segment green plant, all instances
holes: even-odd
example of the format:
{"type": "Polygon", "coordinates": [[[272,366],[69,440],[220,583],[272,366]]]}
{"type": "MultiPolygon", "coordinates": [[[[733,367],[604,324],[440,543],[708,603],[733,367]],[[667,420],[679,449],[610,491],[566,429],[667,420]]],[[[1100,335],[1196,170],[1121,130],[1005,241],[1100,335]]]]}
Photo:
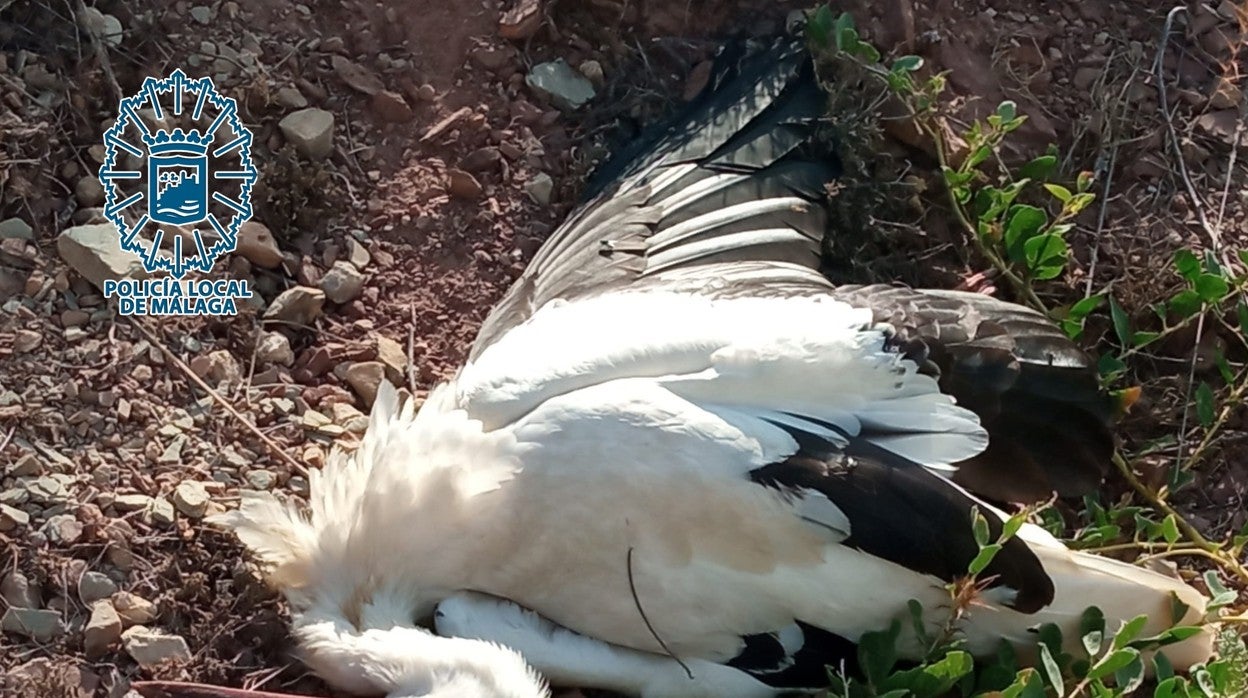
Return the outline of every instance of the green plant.
{"type": "MultiPolygon", "coordinates": [[[[1135,494],[1107,504],[1089,497],[1074,532],[1055,510],[1042,508],[1029,516],[1074,547],[1100,552],[1139,551],[1141,562],[1174,557],[1199,557],[1218,566],[1202,575],[1214,610],[1225,609],[1236,596],[1222,585],[1220,574],[1248,585],[1248,526],[1211,541],[1169,502],[1171,496],[1193,481],[1192,471],[1207,460],[1248,395],[1248,367],[1227,360],[1227,351],[1248,352],[1248,274],[1231,269],[1215,251],[1178,250],[1173,256],[1174,290],[1157,300],[1127,299],[1110,284],[1077,295],[1058,282],[1066,277],[1072,259],[1068,239],[1080,215],[1095,202],[1092,173],[1078,171],[1063,181],[1055,148],[1019,166],[1007,166],[1002,147],[1025,120],[1014,102],[1004,101],[986,118],[958,131],[947,116],[946,75],[929,72],[918,56],[887,57],[861,37],[851,17],[823,6],[808,14],[807,35],[818,66],[841,79],[824,81],[839,90],[856,89],[866,94],[857,100],[875,119],[902,118],[925,138],[938,163],[945,207],[976,253],[1002,277],[1016,298],[1053,318],[1073,340],[1091,341],[1089,319],[1108,329],[1099,366],[1104,385],[1111,388],[1148,371],[1143,359],[1172,339],[1193,332],[1197,346],[1206,330],[1215,330],[1236,344],[1211,356],[1216,372],[1197,380],[1193,351],[1188,396],[1196,436],[1189,451],[1186,416],[1177,436],[1139,450],[1136,457],[1147,456],[1152,448],[1178,448],[1168,482],[1157,489],[1144,483],[1127,458],[1116,454],[1114,465],[1135,494]],[[887,103],[901,116],[884,117],[872,110],[887,103]]],[[[957,619],[978,590],[977,578],[1001,542],[988,542],[977,518],[976,535],[981,551],[965,579],[950,587],[953,611],[935,637],[924,636],[923,609],[911,607],[915,635],[929,650],[921,663],[899,669],[895,644],[904,634],[904,623],[865,637],[860,655],[864,680],[837,677],[835,695],[850,697],[929,695],[931,690],[951,688],[949,694],[1037,698],[1044,695],[1124,697],[1142,686],[1144,648],[1174,641],[1192,629],[1178,629],[1163,637],[1138,639],[1138,620],[1129,623],[1108,642],[1097,612],[1089,609],[1080,637],[1083,654],[1064,656],[1057,628],[1041,629],[1045,648],[1038,668],[1020,670],[1007,650],[994,661],[968,665],[956,639],[957,619]]],[[[1248,695],[1248,651],[1238,633],[1248,615],[1223,616],[1227,629],[1218,637],[1221,658],[1178,678],[1162,660],[1155,667],[1154,698],[1219,698],[1248,695]]],[[[1124,410],[1140,393],[1137,387],[1116,390],[1124,410]]],[[[879,134],[870,124],[855,124],[859,134],[879,134]]],[[[1238,261],[1248,269],[1248,251],[1238,251],[1238,261]]]]}

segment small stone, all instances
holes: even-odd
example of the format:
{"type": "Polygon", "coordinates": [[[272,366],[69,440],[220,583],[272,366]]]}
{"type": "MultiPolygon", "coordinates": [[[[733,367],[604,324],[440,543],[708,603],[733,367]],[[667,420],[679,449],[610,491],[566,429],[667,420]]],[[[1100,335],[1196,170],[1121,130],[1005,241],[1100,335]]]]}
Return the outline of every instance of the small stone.
{"type": "Polygon", "coordinates": [[[26,608],[10,607],[0,619],[0,630],[6,632],[29,637],[39,642],[46,642],[64,633],[66,628],[58,611],[26,608]]]}
{"type": "Polygon", "coordinates": [[[212,20],[214,14],[211,8],[204,6],[195,6],[190,9],[190,14],[193,19],[200,24],[205,25],[209,24],[212,20]]]}
{"type": "Polygon", "coordinates": [[[187,439],[186,435],[176,435],[170,442],[157,458],[157,463],[165,465],[175,464],[181,461],[182,457],[182,450],[186,443],[187,439]]]}
{"type": "Polygon", "coordinates": [[[20,218],[13,217],[0,222],[0,239],[14,239],[33,240],[33,231],[30,225],[20,218]]]}
{"type": "Polygon", "coordinates": [[[191,656],[185,639],[176,635],[168,635],[159,631],[140,626],[134,626],[123,632],[121,638],[126,651],[143,669],[151,669],[170,661],[186,662],[190,660],[191,656]]]}
{"type": "Polygon", "coordinates": [[[112,604],[123,623],[127,627],[151,622],[157,618],[158,611],[155,605],[145,599],[129,592],[121,591],[113,595],[112,604]]]}
{"type": "Polygon", "coordinates": [[[191,480],[180,482],[173,492],[173,502],[178,511],[189,518],[195,519],[202,518],[205,514],[211,499],[204,485],[200,482],[191,480]]]}
{"type": "Polygon", "coordinates": [[[545,206],[549,205],[553,192],[554,183],[551,177],[545,173],[537,173],[530,181],[525,184],[525,191],[534,201],[540,205],[545,206]]]}
{"type": "Polygon", "coordinates": [[[41,604],[40,592],[37,586],[31,583],[25,575],[15,569],[5,576],[0,582],[0,596],[8,605],[20,608],[39,608],[41,604]]]}
{"type": "Polygon", "coordinates": [[[121,639],[123,626],[120,616],[110,602],[106,600],[99,600],[91,604],[91,615],[84,629],[84,638],[83,643],[86,656],[91,659],[99,658],[121,639]]]}
{"type": "Polygon", "coordinates": [[[416,91],[416,97],[421,101],[428,102],[432,102],[436,100],[437,96],[436,88],[431,85],[426,83],[419,86],[416,91]]]}
{"type": "Polygon", "coordinates": [[[482,172],[495,169],[501,158],[501,153],[499,148],[487,146],[475,150],[468,154],[460,163],[460,167],[467,172],[482,172]]]}
{"type": "Polygon", "coordinates": [[[348,261],[358,269],[362,270],[371,262],[371,256],[367,249],[358,241],[353,238],[349,238],[347,242],[348,254],[348,261]]]}
{"type": "Polygon", "coordinates": [[[225,384],[234,385],[241,383],[242,379],[242,372],[239,364],[228,350],[216,350],[203,357],[196,357],[192,364],[198,375],[215,385],[225,384]]]}
{"type": "Polygon", "coordinates": [[[90,319],[90,314],[82,310],[66,310],[61,315],[61,325],[66,328],[73,327],[81,327],[87,324],[90,319]]]}
{"type": "Polygon", "coordinates": [[[404,375],[408,365],[408,357],[399,343],[383,335],[377,335],[377,358],[384,365],[387,378],[394,384],[402,384],[404,380],[404,375]]]}
{"type": "Polygon", "coordinates": [[[272,302],[264,312],[263,319],[268,320],[281,321],[301,325],[309,325],[321,314],[326,296],[323,290],[304,286],[295,286],[285,291],[276,298],[272,302]]]}
{"type": "Polygon", "coordinates": [[[110,47],[116,47],[121,43],[123,36],[123,26],[116,16],[104,13],[93,7],[86,7],[85,12],[79,15],[77,24],[93,36],[96,37],[110,47]]]}
{"type": "Polygon", "coordinates": [[[605,75],[601,64],[595,60],[586,60],[581,63],[579,67],[579,72],[596,87],[600,87],[605,84],[605,75]]]}
{"type": "Polygon", "coordinates": [[[1237,85],[1236,81],[1223,75],[1214,81],[1209,98],[1209,106],[1214,109],[1232,109],[1238,107],[1243,97],[1241,88],[1237,85]]]}
{"type": "Polygon", "coordinates": [[[371,406],[375,400],[380,382],[384,379],[385,371],[385,365],[380,362],[370,361],[353,363],[345,369],[344,377],[346,382],[362,399],[366,406],[371,406]]]}
{"type": "Polygon", "coordinates": [[[27,477],[38,476],[43,473],[43,465],[39,458],[32,453],[27,453],[21,457],[7,470],[6,475],[13,477],[27,477]]]}
{"type": "Polygon", "coordinates": [[[15,333],[13,345],[14,350],[18,353],[25,353],[35,350],[42,342],[42,335],[36,331],[30,330],[20,330],[15,333]]]}
{"type": "Polygon", "coordinates": [[[557,106],[573,109],[578,108],[594,98],[595,92],[593,84],[584,75],[574,70],[563,58],[553,61],[539,64],[534,66],[526,77],[526,83],[537,93],[544,96],[557,106]]]}
{"type": "Polygon", "coordinates": [[[166,498],[154,498],[149,511],[149,515],[153,523],[162,526],[171,526],[176,520],[176,514],[173,506],[166,498]]]}
{"type": "Polygon", "coordinates": [[[294,354],[288,338],[283,334],[276,332],[263,332],[257,342],[256,351],[257,360],[264,364],[278,364],[290,367],[294,360],[294,354]]]}
{"type": "Polygon", "coordinates": [[[1090,67],[1084,67],[1077,70],[1073,78],[1073,83],[1075,87],[1081,90],[1085,90],[1089,88],[1100,78],[1102,71],[1100,68],[1090,67]]]}
{"type": "Polygon", "coordinates": [[[104,203],[105,199],[105,191],[102,184],[97,178],[90,176],[80,178],[75,186],[75,197],[81,206],[86,207],[91,207],[98,206],[104,203]]]}
{"type": "Polygon", "coordinates": [[[348,303],[359,295],[363,287],[365,280],[363,273],[353,265],[347,262],[337,261],[322,279],[320,286],[326,298],[335,303],[340,304],[348,303]]]}
{"type": "MultiPolygon", "coordinates": [[[[28,513],[7,504],[0,503],[0,532],[8,532],[20,527],[24,527],[29,525],[30,517],[28,513]]],[[[22,492],[19,490],[9,490],[5,492],[22,492]]]]}
{"type": "Polygon", "coordinates": [[[277,243],[270,230],[264,224],[250,220],[243,223],[239,230],[235,251],[253,264],[268,269],[274,269],[280,266],[283,260],[283,255],[277,243]]]}
{"type": "Polygon", "coordinates": [[[483,192],[482,186],[472,175],[462,170],[452,168],[447,170],[448,182],[447,186],[450,194],[458,198],[467,199],[477,199],[483,192]]]}
{"type": "Polygon", "coordinates": [[[334,55],[331,59],[332,66],[336,74],[350,87],[362,93],[369,95],[376,95],[384,90],[384,85],[378,76],[371,71],[341,55],[334,55]]]}
{"type": "Polygon", "coordinates": [[[275,101],[281,106],[288,109],[302,109],[308,107],[308,102],[306,98],[298,89],[291,87],[285,87],[277,90],[275,94],[275,101]]]}
{"type": "Polygon", "coordinates": [[[334,117],[332,113],[315,107],[310,107],[293,112],[282,119],[279,123],[279,128],[286,139],[291,142],[299,153],[313,160],[321,160],[329,155],[333,148],[333,137],[334,117]]]}
{"type": "Polygon", "coordinates": [[[72,514],[60,514],[49,518],[41,530],[51,543],[58,545],[66,546],[74,544],[83,536],[84,526],[72,514]]]}
{"type": "Polygon", "coordinates": [[[275,482],[275,476],[270,472],[266,470],[251,470],[245,476],[248,486],[252,489],[261,491],[271,489],[275,482]]]}
{"type": "Polygon", "coordinates": [[[130,493],[126,494],[119,494],[114,498],[113,507],[119,512],[143,511],[151,505],[152,499],[150,496],[138,493],[130,493]]]}
{"type": "Polygon", "coordinates": [[[106,575],[97,571],[87,571],[80,578],[78,584],[78,594],[81,601],[86,605],[90,605],[97,601],[109,598],[118,591],[117,584],[106,575]]]}
{"type": "Polygon", "coordinates": [[[401,95],[392,91],[382,90],[373,95],[372,100],[373,109],[383,120],[394,123],[402,123],[410,121],[413,116],[413,111],[401,95]]]}
{"type": "Polygon", "coordinates": [[[140,279],[148,276],[139,257],[133,253],[121,250],[116,227],[110,223],[84,225],[68,228],[58,236],[57,247],[59,254],[72,268],[101,290],[106,280],[117,280],[125,278],[140,279]]]}

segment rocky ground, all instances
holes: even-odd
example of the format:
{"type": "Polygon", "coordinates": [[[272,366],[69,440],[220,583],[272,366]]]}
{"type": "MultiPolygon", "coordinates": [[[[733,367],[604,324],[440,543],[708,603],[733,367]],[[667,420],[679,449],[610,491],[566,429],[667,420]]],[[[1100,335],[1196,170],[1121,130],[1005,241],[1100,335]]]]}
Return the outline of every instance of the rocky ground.
{"type": "MultiPolygon", "coordinates": [[[[382,377],[423,391],[458,367],[484,314],[573,204],[594,161],[700,87],[710,55],[724,36],[776,31],[800,2],[611,0],[338,3],[49,1],[0,0],[0,548],[0,665],[3,695],[125,695],[131,679],[178,678],[296,692],[325,691],[291,656],[283,607],[261,584],[233,541],[201,524],[203,516],[231,505],[240,489],[305,490],[301,469],[318,467],[333,443],[355,440],[382,377]],[[97,287],[105,276],[128,273],[132,261],[109,249],[97,171],[103,159],[102,133],[122,96],[178,67],[206,76],[239,102],[261,172],[255,216],[221,273],[251,280],[259,295],[233,319],[122,318],[97,287]]],[[[1021,157],[1058,144],[1066,172],[1095,168],[1109,183],[1107,205],[1081,218],[1069,292],[1109,285],[1139,320],[1177,284],[1165,270],[1175,249],[1211,247],[1245,247],[1247,195],[1237,149],[1245,144],[1238,64],[1244,17],[1232,2],[1193,3],[1160,53],[1182,157],[1167,151],[1153,62],[1169,4],[1138,1],[866,0],[846,4],[878,46],[921,55],[951,76],[951,101],[972,116],[1010,97],[1030,119],[1013,146],[1021,157]],[[1190,180],[1218,225],[1202,226],[1184,179],[1190,180]]],[[[965,261],[964,243],[936,206],[902,226],[907,241],[864,232],[845,274],[948,286],[977,269],[965,261]]],[[[1245,523],[1247,413],[1240,408],[1183,506],[1193,522],[1212,536],[1245,523]]],[[[1180,432],[1190,355],[1226,338],[1211,330],[1200,344],[1182,335],[1147,355],[1147,401],[1127,426],[1127,445],[1138,447],[1180,432]]],[[[912,158],[920,178],[931,176],[931,158],[895,143],[887,146],[912,158]]],[[[1089,343],[1110,332],[1106,321],[1089,334],[1089,343]]]]}

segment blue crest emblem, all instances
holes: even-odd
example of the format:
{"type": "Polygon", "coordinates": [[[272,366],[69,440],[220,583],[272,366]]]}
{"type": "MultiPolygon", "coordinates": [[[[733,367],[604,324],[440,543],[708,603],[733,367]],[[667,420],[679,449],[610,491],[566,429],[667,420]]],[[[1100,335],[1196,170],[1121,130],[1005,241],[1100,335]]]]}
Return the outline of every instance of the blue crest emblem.
{"type": "Polygon", "coordinates": [[[178,280],[193,270],[208,272],[219,257],[235,249],[240,226],[252,216],[251,193],[258,174],[251,158],[252,135],[238,117],[236,100],[219,95],[210,78],[191,79],[179,69],[163,80],[147,77],[139,94],[122,100],[117,121],[105,134],[106,158],[98,174],[107,194],[104,215],[118,228],[121,248],[138,254],[147,272],[165,271],[178,280]]]}

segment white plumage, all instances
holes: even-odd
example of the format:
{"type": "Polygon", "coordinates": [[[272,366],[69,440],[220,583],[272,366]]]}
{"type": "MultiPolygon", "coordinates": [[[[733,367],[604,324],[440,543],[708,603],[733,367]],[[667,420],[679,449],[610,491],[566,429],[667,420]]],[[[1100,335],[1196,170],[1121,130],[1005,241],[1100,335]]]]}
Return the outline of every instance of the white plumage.
{"type": "MultiPolygon", "coordinates": [[[[827,165],[796,158],[823,103],[796,54],[790,50],[739,63],[604,194],[576,213],[552,238],[484,327],[471,359],[454,380],[436,388],[418,410],[383,383],[360,450],[335,456],[311,478],[308,515],[266,493],[247,493],[239,509],[215,520],[235,531],[291,602],[297,637],[311,667],[334,685],[359,693],[534,698],[546,690],[529,665],[554,681],[645,696],[771,696],[785,688],[808,687],[865,632],[885,628],[917,598],[937,628],[948,613],[947,583],[961,575],[976,551],[969,528],[972,507],[986,511],[999,531],[1001,514],[952,481],[1001,434],[943,391],[942,374],[900,340],[917,339],[954,357],[941,367],[969,383],[983,414],[1008,416],[1015,383],[1021,400],[1053,400],[1029,376],[1061,382],[1054,366],[1084,380],[1082,355],[1038,315],[964,293],[878,292],[893,305],[875,307],[817,273],[827,165]],[[430,618],[441,638],[419,627],[430,618]]],[[[1052,621],[1072,631],[1085,607],[1099,605],[1110,624],[1148,612],[1148,633],[1167,629],[1173,595],[1191,607],[1183,622],[1203,617],[1204,599],[1182,582],[1125,564],[1069,551],[1039,527],[1026,525],[988,570],[990,586],[958,624],[970,651],[987,655],[1003,638],[1029,653],[1037,625],[1052,621]]],[[[1209,657],[1212,637],[1207,632],[1164,650],[1180,669],[1209,657]]],[[[904,637],[903,654],[920,655],[915,639],[904,637]]]]}

